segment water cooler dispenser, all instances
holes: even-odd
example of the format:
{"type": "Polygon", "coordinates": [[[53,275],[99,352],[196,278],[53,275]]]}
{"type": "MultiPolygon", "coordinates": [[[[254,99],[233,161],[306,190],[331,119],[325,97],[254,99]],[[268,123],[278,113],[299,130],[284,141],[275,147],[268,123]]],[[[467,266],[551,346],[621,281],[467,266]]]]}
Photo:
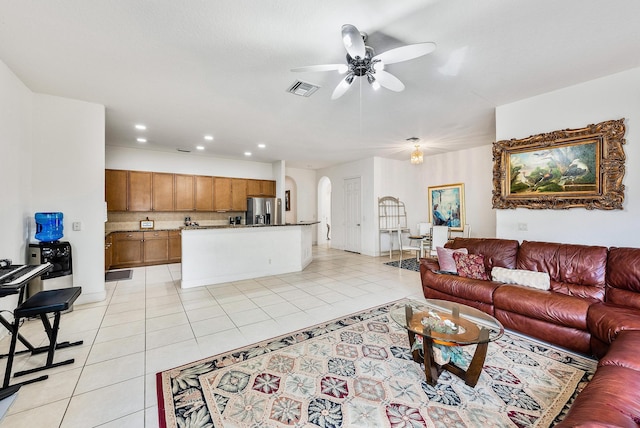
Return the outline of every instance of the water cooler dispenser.
{"type": "Polygon", "coordinates": [[[40,291],[53,289],[68,288],[73,287],[72,264],[72,251],[70,243],[58,240],[63,237],[63,213],[35,213],[36,229],[35,238],[41,242],[29,244],[28,265],[39,265],[48,262],[53,265],[52,269],[42,275],[35,278],[29,282],[27,291],[29,297],[40,291]]]}

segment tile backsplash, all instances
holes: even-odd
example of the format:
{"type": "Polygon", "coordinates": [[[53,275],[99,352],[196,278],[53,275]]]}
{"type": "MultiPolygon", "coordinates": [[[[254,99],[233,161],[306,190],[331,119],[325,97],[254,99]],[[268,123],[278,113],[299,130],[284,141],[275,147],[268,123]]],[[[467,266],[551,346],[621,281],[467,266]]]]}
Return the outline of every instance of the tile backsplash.
{"type": "Polygon", "coordinates": [[[229,217],[241,216],[243,219],[242,224],[245,224],[245,212],[152,212],[108,212],[108,219],[105,225],[105,232],[140,230],[140,221],[149,219],[154,221],[154,229],[176,229],[185,225],[185,217],[190,217],[192,222],[195,222],[202,226],[209,226],[229,224],[229,217]]]}

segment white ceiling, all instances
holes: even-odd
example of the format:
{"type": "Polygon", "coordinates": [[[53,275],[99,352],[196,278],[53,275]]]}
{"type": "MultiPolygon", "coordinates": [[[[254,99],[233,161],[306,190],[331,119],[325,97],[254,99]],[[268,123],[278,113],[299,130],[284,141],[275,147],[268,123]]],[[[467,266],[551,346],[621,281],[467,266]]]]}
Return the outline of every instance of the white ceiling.
{"type": "Polygon", "coordinates": [[[245,159],[243,152],[252,151],[251,160],[268,162],[284,159],[289,167],[318,168],[371,156],[408,159],[412,144],[405,139],[417,136],[426,155],[489,144],[494,140],[494,107],[620,71],[640,66],[640,1],[634,0],[404,0],[400,1],[378,0],[212,0],[0,0],[0,58],[31,90],[106,105],[106,145],[176,151],[177,147],[193,151],[185,156],[212,156],[245,159]],[[429,41],[437,42],[437,49],[429,55],[385,68],[407,85],[404,92],[397,93],[355,82],[349,92],[335,102],[330,99],[333,89],[343,77],[336,72],[294,73],[289,69],[308,65],[345,62],[340,30],[346,22],[369,34],[369,44],[379,53],[401,45],[429,41]],[[307,99],[285,91],[297,79],[320,85],[321,89],[307,99]],[[134,130],[135,123],[144,123],[149,128],[144,133],[134,130]],[[145,145],[135,142],[140,134],[149,139],[145,145]],[[203,141],[204,134],[214,134],[214,142],[203,141]],[[194,150],[199,143],[207,146],[203,152],[194,150]],[[268,146],[263,150],[256,147],[261,141],[268,146]]]}

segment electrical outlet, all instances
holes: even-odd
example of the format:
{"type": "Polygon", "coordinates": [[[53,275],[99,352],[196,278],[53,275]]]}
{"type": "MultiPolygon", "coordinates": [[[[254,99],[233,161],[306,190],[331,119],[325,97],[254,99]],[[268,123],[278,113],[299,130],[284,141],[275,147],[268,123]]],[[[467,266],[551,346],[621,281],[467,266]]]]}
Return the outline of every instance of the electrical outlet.
{"type": "Polygon", "coordinates": [[[72,223],[72,227],[73,231],[81,231],[82,223],[78,221],[79,222],[74,222],[72,223]]]}
{"type": "Polygon", "coordinates": [[[528,229],[528,224],[526,223],[518,223],[518,230],[521,231],[527,231],[528,229]]]}

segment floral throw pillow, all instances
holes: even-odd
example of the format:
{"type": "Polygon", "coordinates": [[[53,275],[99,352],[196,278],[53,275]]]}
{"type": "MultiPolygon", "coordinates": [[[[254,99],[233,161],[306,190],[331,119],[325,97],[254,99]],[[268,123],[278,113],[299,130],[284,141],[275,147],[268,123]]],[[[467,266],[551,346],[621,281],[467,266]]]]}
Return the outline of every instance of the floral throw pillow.
{"type": "Polygon", "coordinates": [[[475,279],[484,280],[488,280],[489,278],[485,270],[484,260],[484,256],[479,254],[466,254],[454,251],[453,256],[459,276],[475,279]]]}

